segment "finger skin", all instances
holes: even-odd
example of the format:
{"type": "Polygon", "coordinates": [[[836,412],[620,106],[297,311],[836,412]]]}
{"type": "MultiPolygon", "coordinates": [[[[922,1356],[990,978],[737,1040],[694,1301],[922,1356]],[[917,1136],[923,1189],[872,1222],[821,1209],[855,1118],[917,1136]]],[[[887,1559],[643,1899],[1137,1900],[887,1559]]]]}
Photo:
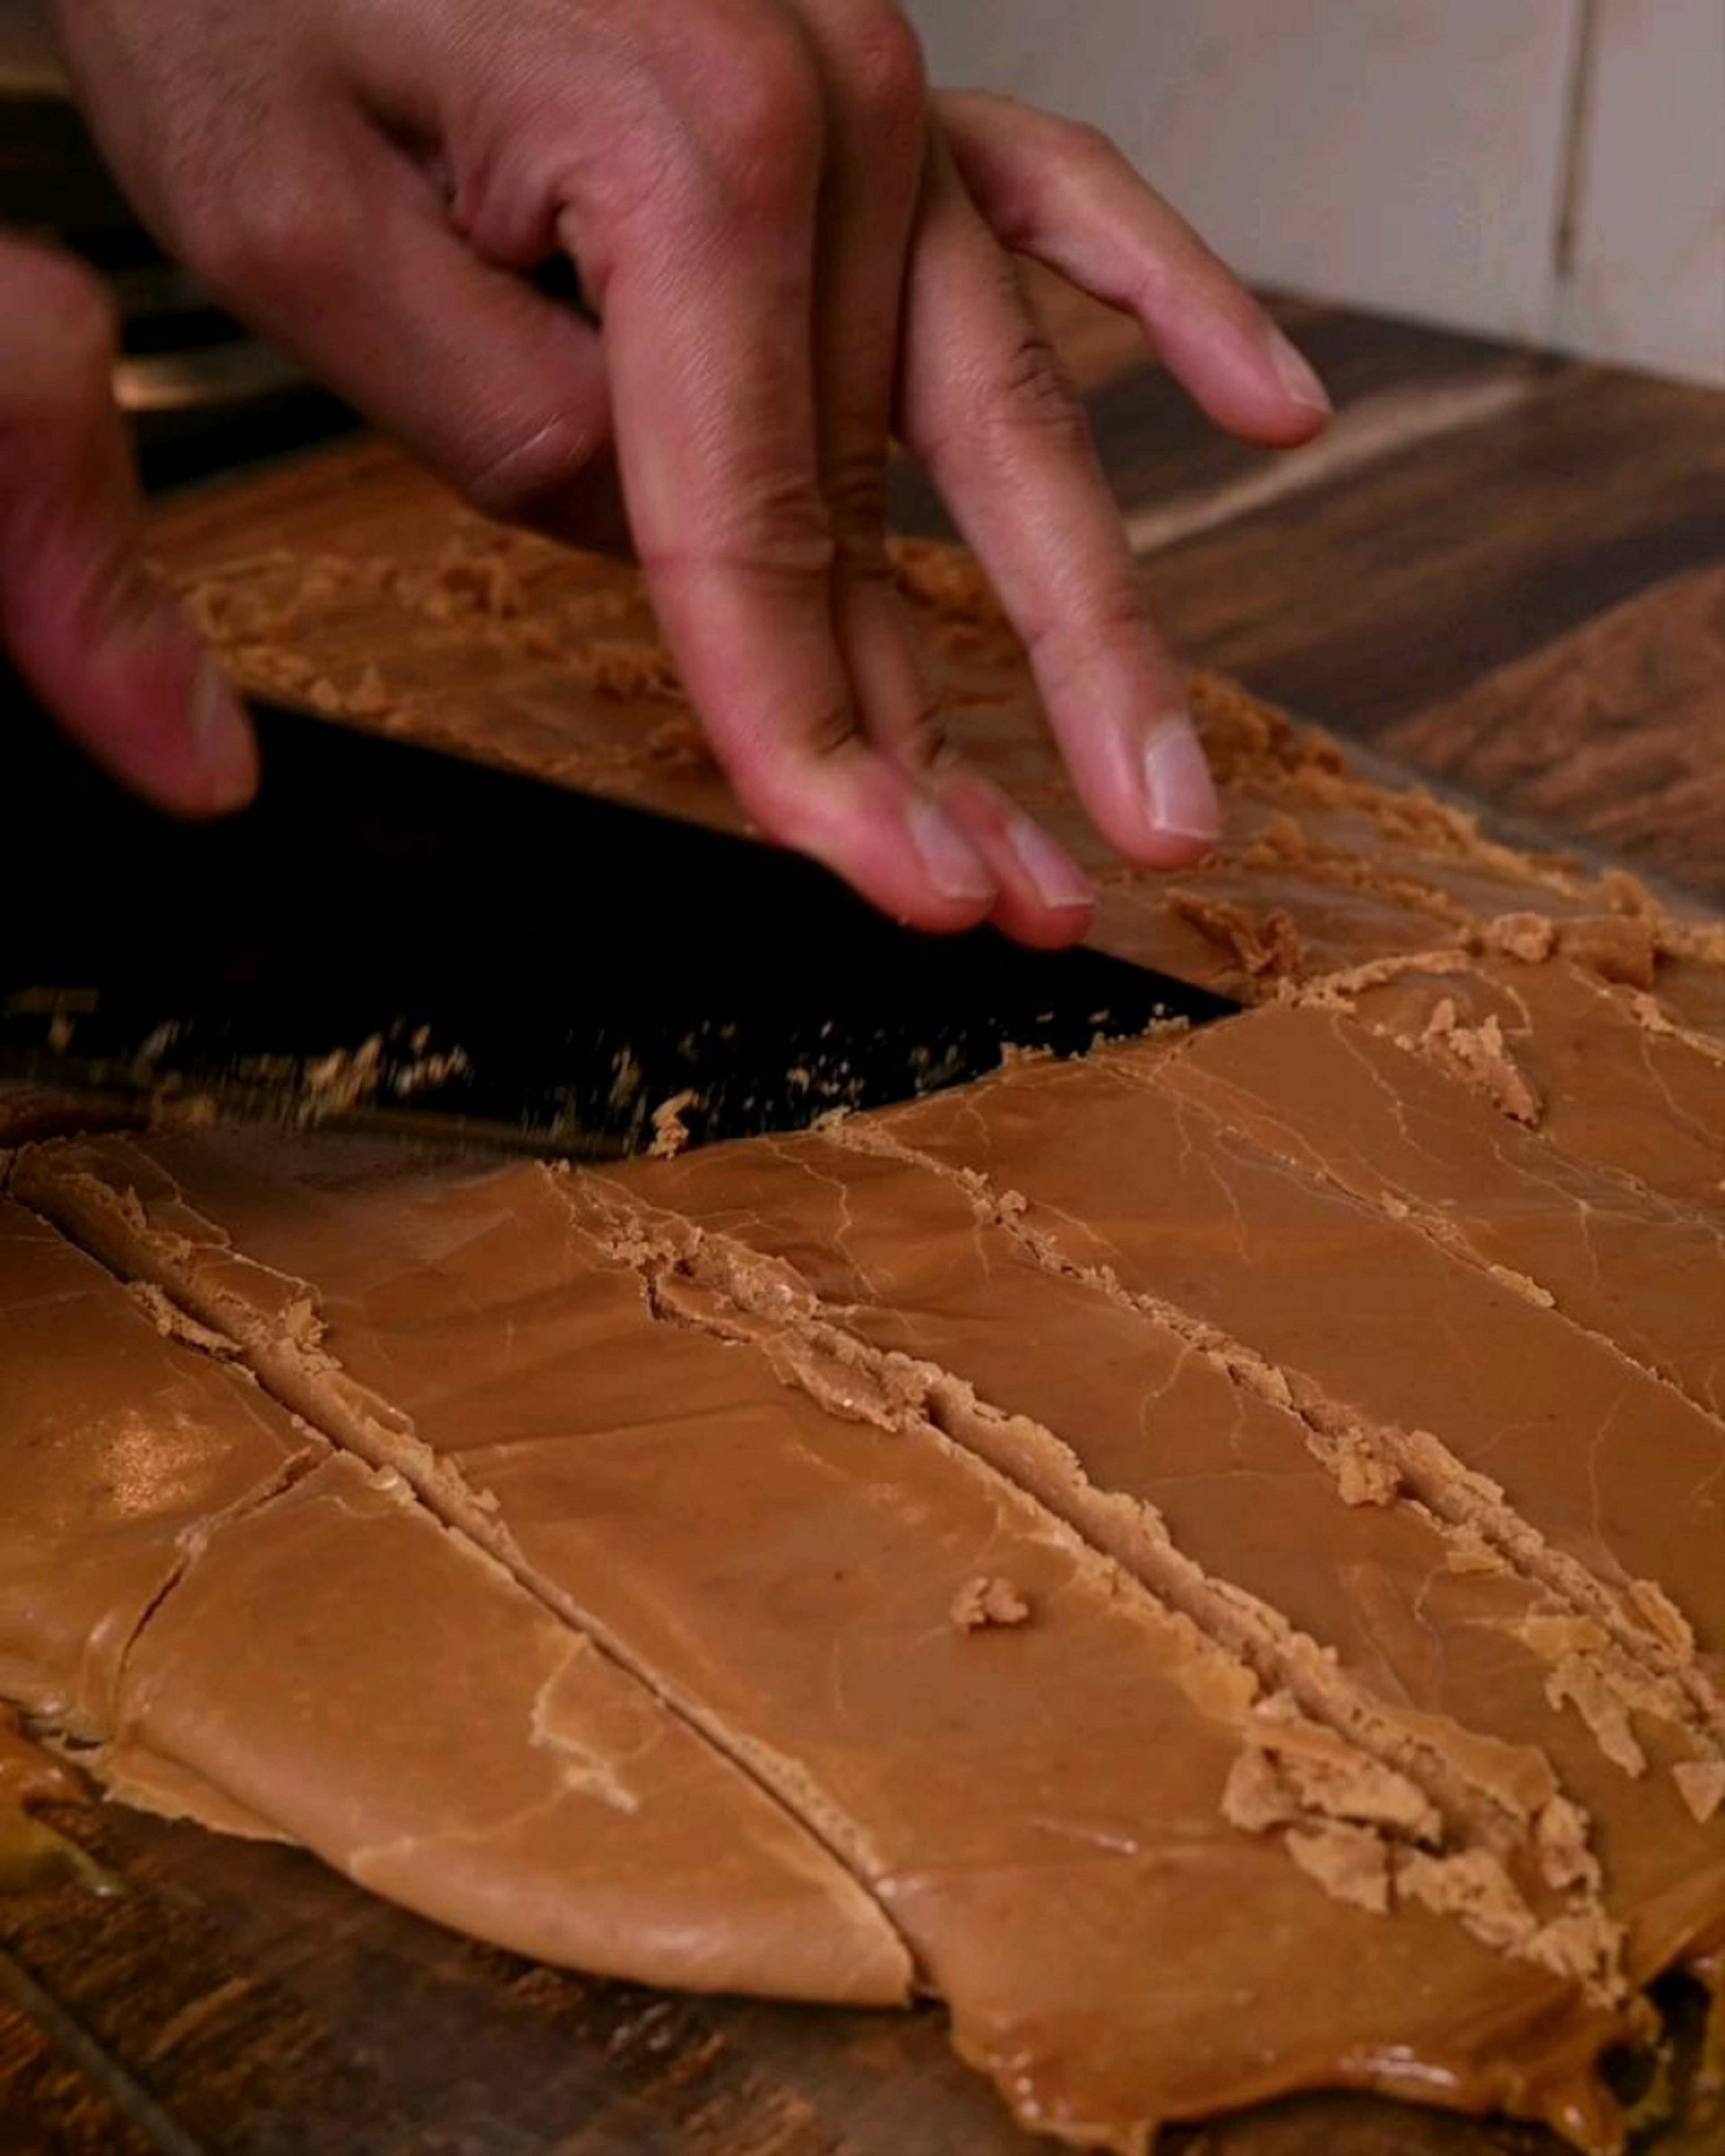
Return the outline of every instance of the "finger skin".
{"type": "Polygon", "coordinates": [[[822,116],[807,44],[775,0],[707,0],[672,9],[562,0],[403,7],[372,0],[237,11],[223,0],[186,0],[147,36],[126,0],[62,0],[60,34],[105,151],[158,231],[217,290],[490,511],[572,533],[587,513],[585,483],[614,440],[631,526],[673,653],[744,803],[769,834],[816,854],[896,916],[935,930],[967,926],[988,911],[994,880],[937,802],[863,740],[830,617],[831,539],[815,455],[809,285],[822,116]],[[604,331],[546,303],[513,274],[552,242],[576,257],[604,331]]]}
{"type": "Polygon", "coordinates": [[[932,930],[966,927],[987,916],[996,892],[987,867],[927,792],[865,740],[833,619],[834,530],[821,482],[813,359],[815,211],[824,144],[821,88],[800,39],[779,36],[747,54],[711,56],[709,97],[725,114],[669,163],[649,219],[620,227],[602,215],[572,213],[566,238],[593,283],[610,362],[620,465],[632,531],[662,627],[716,749],[745,806],[770,834],[826,862],[894,916],[932,930]]]}
{"type": "Polygon", "coordinates": [[[1056,947],[1081,937],[1093,914],[1093,895],[1082,872],[1046,834],[1037,834],[999,793],[945,755],[933,669],[891,574],[885,548],[885,474],[897,358],[901,297],[927,145],[927,111],[920,48],[901,11],[884,0],[801,0],[802,14],[824,86],[828,121],[817,239],[814,339],[820,475],[834,531],[833,620],[863,732],[880,751],[933,792],[999,884],[992,923],[1021,942],[1056,947]]]}
{"type": "Polygon", "coordinates": [[[941,746],[932,675],[887,564],[884,542],[886,478],[902,285],[918,198],[926,137],[926,90],[916,37],[897,8],[869,0],[802,0],[799,16],[823,88],[826,121],[814,264],[813,342],[819,467],[834,541],[832,617],[863,731],[886,754],[920,776],[941,746]]]}
{"type": "MultiPolygon", "coordinates": [[[[1083,796],[1111,838],[1139,860],[1189,860],[1214,824],[1214,802],[1165,661],[1142,619],[1117,525],[1082,438],[947,152],[914,146],[927,105],[915,41],[891,0],[699,0],[657,8],[612,0],[310,1],[261,11],[197,0],[158,15],[132,0],[58,0],[60,32],[107,153],[154,224],[219,292],[487,508],[570,536],[587,536],[613,465],[669,643],[741,798],[768,834],[817,855],[898,917],[939,930],[993,915],[1009,932],[1052,941],[1074,933],[1089,895],[1071,860],[941,755],[917,649],[879,564],[881,408],[899,324],[897,404],[1031,644],[1045,696],[1083,796]],[[547,301],[521,275],[554,246],[577,258],[603,327],[547,301]]],[[[1224,408],[1264,402],[1261,361],[1224,351],[1235,288],[1178,224],[1070,130],[983,101],[953,108],[973,186],[1003,230],[1117,295],[1157,248],[1183,302],[1163,306],[1147,281],[1133,295],[1174,364],[1223,417],[1273,439],[1287,414],[1224,408]],[[1199,290],[1213,303],[1209,327],[1190,330],[1199,290]]]]}
{"type": "Polygon", "coordinates": [[[1068,947],[1081,941],[1093,922],[1096,901],[1094,885],[1063,846],[990,781],[956,761],[936,778],[942,804],[983,856],[999,882],[999,892],[989,924],[1012,939],[1032,947],[1051,950],[1068,947]]]}
{"type": "Polygon", "coordinates": [[[141,558],[141,508],[127,439],[109,387],[115,336],[106,300],[85,272],[64,259],[0,238],[0,642],[43,705],[95,761],[156,806],[192,818],[223,814],[249,801],[257,784],[255,751],[249,724],[182,613],[148,572],[141,558]]]}
{"type": "Polygon", "coordinates": [[[213,289],[489,514],[564,536],[588,536],[594,518],[610,513],[612,427],[604,355],[596,331],[574,311],[543,297],[518,275],[481,259],[452,225],[431,180],[357,126],[332,121],[315,155],[308,145],[299,157],[318,167],[320,203],[307,208],[290,177],[280,174],[275,208],[199,234],[187,251],[213,289]]]}
{"type": "Polygon", "coordinates": [[[910,286],[899,431],[924,463],[992,580],[1027,649],[1049,717],[1085,807],[1107,840],[1128,858],[1156,866],[1182,865],[1200,856],[1219,828],[1215,800],[1187,713],[1179,677],[1147,621],[1121,519],[1096,463],[1082,408],[1021,297],[1010,263],[968,199],[949,162],[932,164],[910,286]]]}
{"type": "MultiPolygon", "coordinates": [[[[126,0],[57,0],[57,30],[85,112],[118,178],[166,249],[192,268],[215,295],[413,451],[484,510],[575,536],[583,514],[606,515],[610,430],[603,357],[590,326],[467,243],[451,213],[429,134],[409,141],[519,51],[509,21],[536,13],[522,3],[463,28],[463,8],[316,4],[237,9],[226,0],[182,0],[159,12],[126,0]],[[392,85],[374,72],[380,47],[397,71],[392,85]]],[[[540,79],[551,15],[539,8],[540,79]]]]}
{"type": "Polygon", "coordinates": [[[1184,220],[1147,185],[1115,144],[1095,129],[988,94],[949,91],[940,97],[937,109],[960,173],[981,214],[1006,247],[1040,260],[1098,300],[1138,317],[1153,348],[1207,414],[1231,433],[1272,446],[1296,445],[1319,432],[1331,413],[1330,401],[1317,376],[1253,296],[1184,220]]]}

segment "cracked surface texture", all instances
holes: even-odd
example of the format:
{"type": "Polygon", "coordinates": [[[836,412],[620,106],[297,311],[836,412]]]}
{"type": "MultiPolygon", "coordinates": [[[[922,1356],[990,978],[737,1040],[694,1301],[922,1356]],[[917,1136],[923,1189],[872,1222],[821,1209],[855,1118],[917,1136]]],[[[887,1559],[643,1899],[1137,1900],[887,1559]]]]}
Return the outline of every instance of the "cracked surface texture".
{"type": "MultiPolygon", "coordinates": [[[[1711,1034],[1640,986],[1665,960],[1647,934],[1559,909],[1499,921],[1488,937],[1316,978],[1241,1017],[1060,1063],[1019,1058],[984,1083],[828,1127],[603,1171],[426,1162],[362,1140],[181,1132],[43,1137],[70,1110],[36,1101],[13,1130],[0,1284],[35,1445],[8,1456],[9,1508],[28,1530],[0,1563],[0,1686],[132,1800],[305,1841],[363,1884],[527,1953],[660,1980],[884,2002],[928,1990],[1024,2123],[1081,2144],[1142,2151],[1158,2124],[1328,2083],[1543,2119],[1590,2151],[1620,2144],[1599,2056],[1657,2034],[1645,1986],[1673,1965],[1716,1979],[1725,1929],[1725,1255],[1707,1147],[1722,1061],[1711,1034]]],[[[1335,814],[1371,817],[1332,773],[1335,814]]]]}
{"type": "MultiPolygon", "coordinates": [[[[1071,1275],[1052,1270],[960,1188],[891,1155],[854,1152],[814,1134],[619,1173],[614,1188],[700,1226],[690,1260],[713,1269],[732,1245],[779,1260],[783,1275],[756,1294],[809,1299],[827,1321],[878,1351],[931,1368],[931,1411],[1216,1628],[1251,1642],[1271,1680],[1435,1791],[1461,1845],[1491,1849],[1538,1902],[1555,1835],[1581,1834],[1609,1881],[1602,1907],[1628,1928],[1628,1961],[1639,1975],[1662,1965],[1720,1897],[1725,1838],[1697,1833],[1678,1786],[1666,1776],[1627,1778],[1577,1716],[1559,1712],[1547,1690],[1590,1616],[1469,1532],[1453,1529],[1412,1498],[1381,1505],[1344,1502],[1346,1467],[1291,1409],[1245,1383],[1176,1326],[1071,1275]],[[1282,1626],[1240,1610],[1242,1589],[1282,1626]],[[1208,1592],[1180,1575],[1201,1567],[1208,1592]]],[[[1601,1636],[1586,1653],[1608,1699],[1636,1702],[1648,1758],[1671,1767],[1717,1757],[1717,1722],[1681,1687],[1611,1650],[1601,1636]]],[[[1566,1884],[1590,1882],[1584,1856],[1566,1884]]]]}
{"type": "Polygon", "coordinates": [[[997,2074],[1028,2121],[1127,2146],[1153,2122],[1337,2076],[1586,2119],[1585,2060],[1622,2015],[1538,1961],[1498,1953],[1413,1892],[1394,1924],[1324,1888],[1281,1845],[1286,1829],[1333,1845],[1335,1825],[1374,1830],[1419,1879],[1450,1853],[1419,1788],[1266,1688],[1241,1657],[906,1402],[891,1403],[875,1375],[769,1325],[701,1280],[644,1258],[601,1194],[547,1170],[415,1177],[337,1145],[287,1163],[272,1143],[173,1139],[44,1147],[23,1156],[14,1181],[114,1261],[124,1258],[240,1340],[274,1388],[325,1426],[359,1430],[358,1387],[394,1410],[371,1414],[375,1445],[543,1604],[580,1625],[835,1849],[891,1917],[952,2011],[960,2048],[997,2074]],[[1034,1615],[973,1631],[950,1621],[953,1597],[980,1573],[1008,1579],[1034,1615]],[[1243,1761],[1260,1765],[1265,1830],[1235,1828],[1243,1761]],[[1311,1964],[1298,1989],[1273,1979],[1298,1958],[1311,1964]]]}
{"type": "Polygon", "coordinates": [[[1575,963],[1524,963],[1508,953],[1475,957],[1460,951],[1435,954],[1319,984],[1309,992],[1315,1000],[1338,1004],[1504,1107],[1502,1088],[1452,1045],[1457,1025],[1475,1030],[1495,1021],[1507,1057],[1534,1096],[1533,1124],[1551,1147],[1584,1164],[1604,1166],[1717,1220],[1725,1216],[1725,1053],[1716,1034],[1675,1024],[1659,1000],[1575,963]]]}
{"type": "Polygon", "coordinates": [[[910,1964],[889,1926],[808,1833],[660,1707],[654,1697],[413,1501],[399,1476],[375,1474],[282,1409],[246,1372],[166,1332],[113,1276],[20,1204],[0,1199],[0,1362],[6,1373],[0,1587],[0,1691],[129,1799],[235,1831],[291,1836],[408,1907],[519,1950],[649,1981],[881,2004],[906,1995],[910,1964]],[[660,1922],[635,1890],[643,1870],[665,1881],[660,1922]]]}
{"type": "Polygon", "coordinates": [[[131,1638],[215,1521],[263,1499],[301,1466],[313,1440],[252,1381],[192,1353],[166,1353],[153,1317],[104,1270],[23,1206],[0,1199],[0,1347],[8,1440],[1,1454],[0,1692],[79,1739],[100,1737],[110,1727],[120,1670],[131,1638]]]}
{"type": "Polygon", "coordinates": [[[1599,1582],[1606,1621],[1658,1661],[1685,1661],[1687,1629],[1711,1655],[1725,1644],[1725,1568],[1719,1563],[1725,1492],[1725,1426],[1581,1328],[1559,1324],[1523,1294],[1420,1235],[1417,1226],[1313,1180],[1186,1103],[1101,1064],[1019,1065],[991,1086],[886,1112],[842,1136],[902,1147],[1009,1210],[1051,1259],[1178,1312],[1257,1356],[1295,1397],[1321,1402],[1338,1433],[1379,1452],[1397,1479],[1439,1502],[1447,1486],[1471,1513],[1495,1517],[1507,1507],[1557,1573],[1583,1567],[1599,1582]],[[1646,1583],[1655,1583],[1686,1613],[1680,1624],[1646,1583]],[[1070,1143],[1079,1120],[1087,1142],[1070,1143]]]}

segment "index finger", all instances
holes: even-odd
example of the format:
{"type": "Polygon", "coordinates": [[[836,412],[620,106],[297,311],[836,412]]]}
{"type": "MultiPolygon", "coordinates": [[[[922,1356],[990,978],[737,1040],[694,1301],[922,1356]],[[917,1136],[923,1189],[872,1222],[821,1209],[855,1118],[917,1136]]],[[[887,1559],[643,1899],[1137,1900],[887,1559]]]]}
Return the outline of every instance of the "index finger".
{"type": "Polygon", "coordinates": [[[715,748],[744,805],[772,836],[816,856],[896,917],[932,930],[961,928],[987,916],[996,890],[980,855],[927,790],[868,744],[861,732],[833,619],[834,542],[820,488],[814,373],[814,238],[821,148],[817,88],[769,65],[716,132],[710,112],[650,208],[609,230],[570,213],[561,235],[590,279],[602,313],[621,479],[634,542],[664,632],[715,748]]]}
{"type": "Polygon", "coordinates": [[[1009,262],[966,193],[943,145],[936,145],[911,265],[900,431],[925,465],[989,576],[1025,647],[1050,723],[1085,808],[1104,837],[1127,858],[1154,866],[1180,866],[1200,856],[1220,828],[1216,799],[1176,670],[1149,623],[1122,523],[1096,459],[1082,407],[1022,299],[1009,262]]]}

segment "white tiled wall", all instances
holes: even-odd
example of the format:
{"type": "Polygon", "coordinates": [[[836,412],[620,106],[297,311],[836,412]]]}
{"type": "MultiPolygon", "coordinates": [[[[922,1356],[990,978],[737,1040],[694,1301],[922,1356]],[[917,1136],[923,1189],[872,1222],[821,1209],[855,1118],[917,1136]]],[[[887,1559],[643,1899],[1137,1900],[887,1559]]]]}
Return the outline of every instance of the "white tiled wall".
{"type": "Polygon", "coordinates": [[[1572,272],[1559,285],[1557,326],[1563,341],[1614,358],[1651,361],[1684,372],[1725,381],[1725,0],[1606,0],[1599,14],[1587,96],[1579,116],[1580,155],[1572,272]]]}
{"type": "Polygon", "coordinates": [[[1098,121],[1248,275],[1324,295],[1515,337],[1558,341],[1647,367],[1725,380],[1725,0],[910,0],[937,80],[1000,89],[1098,121]],[[1563,275],[1558,237],[1566,193],[1574,203],[1572,254],[1563,275]]]}
{"type": "MultiPolygon", "coordinates": [[[[1498,334],[1560,343],[1604,357],[1725,383],[1725,0],[909,0],[938,80],[999,88],[1101,123],[1240,268],[1258,280],[1498,334]]],[[[0,0],[0,80],[53,80],[41,26],[44,0],[0,0]]]]}

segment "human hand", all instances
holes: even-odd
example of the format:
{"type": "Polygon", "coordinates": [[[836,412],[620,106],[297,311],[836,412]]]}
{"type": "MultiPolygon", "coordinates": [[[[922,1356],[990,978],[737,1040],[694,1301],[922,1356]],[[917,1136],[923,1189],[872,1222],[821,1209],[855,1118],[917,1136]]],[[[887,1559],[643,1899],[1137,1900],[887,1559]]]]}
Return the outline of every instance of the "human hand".
{"type": "Polygon", "coordinates": [[[110,388],[116,337],[109,305],[94,278],[68,258],[0,235],[0,654],[9,654],[43,703],[95,760],[157,806],[188,816],[215,814],[244,805],[256,788],[256,756],[249,723],[183,614],[146,571],[141,555],[143,511],[124,426],[110,388]]]}
{"type": "Polygon", "coordinates": [[[1127,546],[1074,396],[1019,295],[1008,250],[1034,255],[1140,320],[1171,371],[1220,424],[1266,444],[1307,439],[1327,409],[1314,379],[1235,281],[1099,136],[1000,99],[929,95],[913,33],[889,0],[316,0],[239,11],[223,0],[58,0],[59,31],[99,140],[144,216],[218,294],[489,510],[577,539],[591,531],[614,461],[634,548],[693,702],[745,808],[770,835],[821,858],[894,916],[933,930],[993,919],[1027,942],[1066,943],[1088,925],[1091,895],[1078,865],[987,783],[945,756],[922,653],[887,571],[882,545],[884,466],[890,429],[926,463],[1021,634],[1077,791],[1105,837],[1131,859],[1168,866],[1195,859],[1214,829],[1214,800],[1173,669],[1145,617],[1127,546]],[[521,274],[562,253],[575,259],[603,327],[544,299],[521,274]]]}

